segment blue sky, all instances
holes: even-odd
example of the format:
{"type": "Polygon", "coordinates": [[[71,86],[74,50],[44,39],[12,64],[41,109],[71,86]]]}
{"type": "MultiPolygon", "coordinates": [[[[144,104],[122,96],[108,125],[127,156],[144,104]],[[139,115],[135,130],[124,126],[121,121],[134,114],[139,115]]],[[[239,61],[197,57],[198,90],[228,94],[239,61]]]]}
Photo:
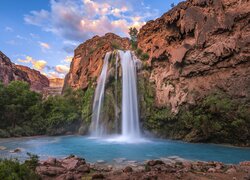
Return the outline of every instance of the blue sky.
{"type": "Polygon", "coordinates": [[[132,26],[139,28],[147,21],[157,18],[170,9],[172,3],[177,4],[183,0],[92,0],[5,0],[1,0],[0,13],[0,50],[8,56],[14,63],[24,65],[36,69],[51,78],[56,77],[64,77],[69,69],[70,64],[73,54],[73,50],[81,43],[95,35],[103,35],[108,32],[112,32],[124,37],[127,33],[129,27],[132,26]]]}

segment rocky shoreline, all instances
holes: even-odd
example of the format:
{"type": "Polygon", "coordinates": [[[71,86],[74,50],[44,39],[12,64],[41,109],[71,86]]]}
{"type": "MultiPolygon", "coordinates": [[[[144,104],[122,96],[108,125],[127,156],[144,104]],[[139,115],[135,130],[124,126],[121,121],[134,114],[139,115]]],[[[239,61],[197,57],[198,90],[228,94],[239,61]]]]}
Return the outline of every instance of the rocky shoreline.
{"type": "Polygon", "coordinates": [[[238,164],[224,164],[220,162],[212,162],[190,161],[176,157],[172,157],[146,161],[141,163],[134,161],[127,161],[122,158],[118,159],[112,164],[108,164],[102,161],[94,163],[89,163],[85,161],[85,159],[72,155],[63,159],[50,158],[44,161],[39,161],[39,165],[36,167],[36,171],[42,178],[47,180],[54,179],[61,180],[65,179],[69,180],[88,179],[120,179],[118,180],[127,179],[140,179],[144,180],[159,179],[170,179],[168,180],[181,179],[203,180],[210,179],[235,179],[233,180],[243,179],[250,180],[250,161],[242,162],[238,164]]]}

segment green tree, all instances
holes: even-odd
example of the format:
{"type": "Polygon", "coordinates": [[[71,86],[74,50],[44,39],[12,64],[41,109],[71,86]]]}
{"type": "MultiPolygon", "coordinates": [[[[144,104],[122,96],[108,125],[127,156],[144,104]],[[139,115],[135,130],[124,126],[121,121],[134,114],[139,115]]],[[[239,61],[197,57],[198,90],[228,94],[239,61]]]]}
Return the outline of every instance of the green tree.
{"type": "Polygon", "coordinates": [[[137,48],[137,39],[138,31],[135,27],[131,27],[129,30],[129,33],[131,40],[132,47],[135,51],[137,48]]]}

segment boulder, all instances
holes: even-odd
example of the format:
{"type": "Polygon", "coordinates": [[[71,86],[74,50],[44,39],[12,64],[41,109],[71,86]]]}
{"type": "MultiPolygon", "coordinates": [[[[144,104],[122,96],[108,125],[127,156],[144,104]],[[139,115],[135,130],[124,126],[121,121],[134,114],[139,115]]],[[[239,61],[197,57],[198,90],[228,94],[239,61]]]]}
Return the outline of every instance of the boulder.
{"type": "Polygon", "coordinates": [[[209,168],[207,172],[211,173],[215,173],[216,171],[216,169],[214,168],[209,168]]]}
{"type": "Polygon", "coordinates": [[[237,172],[235,168],[231,167],[233,168],[229,168],[226,172],[226,174],[235,174],[237,172]]]}
{"type": "Polygon", "coordinates": [[[123,172],[128,173],[133,172],[133,169],[129,166],[125,167],[125,169],[123,171],[123,172]]]}
{"type": "Polygon", "coordinates": [[[240,162],[240,166],[250,166],[250,161],[242,161],[244,162],[240,162]]]}
{"type": "Polygon", "coordinates": [[[92,175],[92,180],[95,180],[104,179],[104,175],[101,173],[96,173],[92,175]]]}
{"type": "Polygon", "coordinates": [[[147,162],[147,165],[150,166],[160,165],[165,164],[162,160],[151,160],[147,162]]]}

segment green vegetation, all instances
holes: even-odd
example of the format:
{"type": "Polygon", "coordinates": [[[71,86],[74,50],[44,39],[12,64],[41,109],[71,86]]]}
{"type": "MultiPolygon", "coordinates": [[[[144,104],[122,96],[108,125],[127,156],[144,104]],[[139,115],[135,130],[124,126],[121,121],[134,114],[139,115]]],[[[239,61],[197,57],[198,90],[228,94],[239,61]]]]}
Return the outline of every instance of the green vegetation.
{"type": "Polygon", "coordinates": [[[0,137],[25,136],[49,134],[50,135],[57,135],[69,132],[73,133],[78,131],[79,127],[84,124],[90,123],[92,98],[94,92],[93,88],[89,88],[84,92],[80,90],[73,91],[72,89],[67,89],[63,96],[56,96],[43,100],[40,94],[30,91],[27,83],[19,81],[13,81],[7,87],[0,83],[0,122],[1,120],[0,129],[0,137]]]}
{"type": "Polygon", "coordinates": [[[250,107],[246,105],[242,105],[241,103],[234,101],[224,94],[219,92],[210,95],[205,98],[198,104],[194,107],[187,109],[182,109],[179,115],[179,123],[181,123],[183,131],[187,135],[183,138],[189,141],[196,141],[211,142],[220,143],[241,144],[249,143],[250,135],[250,107]]]}
{"type": "Polygon", "coordinates": [[[170,109],[166,107],[162,108],[154,106],[154,92],[151,84],[147,80],[146,78],[140,78],[138,86],[140,97],[141,113],[144,129],[148,130],[159,136],[175,139],[181,139],[192,142],[202,142],[225,143],[237,145],[250,145],[250,106],[246,105],[242,105],[242,103],[233,100],[223,93],[219,92],[210,94],[201,101],[196,104],[195,106],[183,107],[177,115],[171,113],[170,109]]]}
{"type": "Polygon", "coordinates": [[[129,30],[129,33],[131,41],[132,49],[135,50],[137,49],[137,39],[138,31],[135,27],[131,27],[129,30]]]}
{"type": "Polygon", "coordinates": [[[142,53],[140,57],[141,60],[144,61],[149,59],[149,55],[146,53],[142,53]]]}
{"type": "Polygon", "coordinates": [[[121,45],[116,42],[117,41],[112,41],[111,44],[112,47],[115,51],[117,49],[122,50],[121,45]]]}
{"type": "Polygon", "coordinates": [[[8,159],[10,160],[4,159],[0,159],[0,179],[5,180],[35,180],[42,179],[35,173],[35,169],[38,164],[38,156],[28,153],[29,157],[29,159],[28,159],[22,164],[16,159],[8,159]]]}

